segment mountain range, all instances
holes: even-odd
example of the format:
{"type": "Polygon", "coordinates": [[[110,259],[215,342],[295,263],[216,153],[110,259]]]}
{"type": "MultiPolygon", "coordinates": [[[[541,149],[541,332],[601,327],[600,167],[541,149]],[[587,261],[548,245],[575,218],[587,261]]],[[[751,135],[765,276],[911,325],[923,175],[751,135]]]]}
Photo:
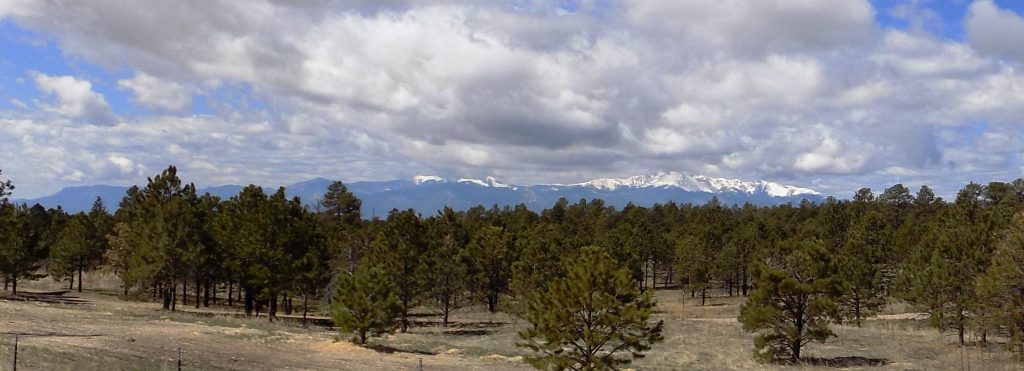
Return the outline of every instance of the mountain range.
{"type": "MultiPolygon", "coordinates": [[[[503,183],[492,177],[481,179],[448,179],[437,176],[417,176],[407,180],[377,181],[360,181],[345,184],[361,200],[363,217],[385,216],[392,209],[414,209],[425,215],[430,215],[447,206],[457,210],[463,210],[479,205],[514,205],[522,203],[534,211],[552,206],[562,196],[573,203],[581,199],[603,199],[607,205],[621,208],[630,203],[645,206],[672,201],[679,203],[704,203],[715,197],[727,204],[740,204],[748,202],[758,205],[774,205],[799,202],[803,200],[820,201],[825,197],[813,190],[766,181],[746,181],[670,172],[624,178],[608,178],[573,184],[512,185],[503,183]]],[[[32,199],[22,199],[13,201],[32,205],[37,203],[50,208],[60,206],[67,212],[87,211],[97,197],[102,198],[109,209],[115,209],[129,187],[104,185],[66,187],[53,195],[32,199]]],[[[309,205],[315,204],[324,194],[332,180],[318,178],[286,186],[288,197],[299,197],[309,205]]],[[[198,189],[199,194],[208,193],[226,199],[240,192],[242,185],[223,185],[198,189]]],[[[274,188],[266,188],[269,193],[274,188]]]]}

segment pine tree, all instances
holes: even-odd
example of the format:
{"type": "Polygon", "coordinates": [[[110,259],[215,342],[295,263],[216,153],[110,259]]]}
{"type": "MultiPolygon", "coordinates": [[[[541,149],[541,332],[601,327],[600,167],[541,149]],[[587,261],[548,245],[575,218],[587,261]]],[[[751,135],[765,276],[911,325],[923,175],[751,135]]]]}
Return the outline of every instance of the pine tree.
{"type": "Polygon", "coordinates": [[[941,330],[952,329],[957,331],[960,344],[965,344],[965,335],[978,303],[976,280],[991,261],[991,253],[994,246],[982,197],[983,187],[973,183],[964,187],[958,194],[955,204],[946,210],[928,230],[912,255],[908,264],[900,273],[898,282],[906,299],[928,313],[931,323],[941,330]]]}
{"type": "Polygon", "coordinates": [[[500,296],[509,289],[510,264],[510,257],[509,240],[501,227],[490,226],[482,229],[474,236],[467,249],[467,253],[472,267],[474,286],[478,295],[487,305],[490,312],[497,311],[500,296]]]}
{"type": "Polygon", "coordinates": [[[188,259],[197,255],[199,240],[193,212],[196,197],[194,184],[183,185],[174,166],[170,166],[160,174],[150,179],[145,188],[131,187],[121,203],[117,218],[128,225],[124,228],[128,251],[125,277],[131,277],[131,281],[124,284],[136,284],[156,289],[162,299],[164,310],[175,310],[176,286],[180,279],[183,284],[189,272],[188,259]]]}
{"type": "Polygon", "coordinates": [[[427,267],[421,260],[426,248],[424,237],[425,233],[422,221],[417,213],[412,209],[404,211],[393,210],[388,217],[386,229],[374,240],[367,263],[381,268],[393,283],[397,286],[396,293],[401,307],[400,324],[400,331],[406,333],[411,324],[410,315],[411,310],[418,305],[420,300],[424,297],[425,279],[427,267]]]}
{"type": "Polygon", "coordinates": [[[328,187],[327,191],[320,202],[324,208],[324,213],[341,223],[351,225],[357,223],[360,217],[361,207],[361,201],[353,195],[341,181],[334,181],[328,187]]]}
{"type": "Polygon", "coordinates": [[[1018,213],[1012,220],[1009,227],[994,253],[991,267],[978,279],[979,300],[985,315],[990,321],[1004,332],[1019,346],[1024,346],[1024,213],[1018,213]]]}
{"type": "Polygon", "coordinates": [[[839,309],[834,300],[839,295],[839,285],[835,278],[835,269],[828,252],[821,241],[811,239],[797,238],[785,241],[773,255],[755,266],[754,289],[747,302],[742,305],[739,317],[745,331],[757,333],[754,344],[756,357],[763,360],[787,358],[792,362],[800,361],[802,348],[812,341],[824,341],[835,334],[829,329],[829,324],[840,319],[839,309]]]}
{"type": "Polygon", "coordinates": [[[128,300],[129,288],[137,285],[138,279],[130,275],[129,264],[129,258],[131,251],[131,244],[132,238],[129,224],[122,222],[114,224],[111,234],[106,237],[109,248],[104,254],[103,259],[106,269],[110,269],[117,277],[121,279],[124,299],[128,300]]]}
{"type": "Polygon", "coordinates": [[[356,336],[353,340],[361,345],[366,343],[368,334],[375,336],[386,333],[393,333],[398,326],[398,317],[401,316],[402,307],[397,296],[397,287],[384,271],[378,267],[362,265],[354,273],[342,272],[335,280],[335,292],[330,307],[331,316],[335,324],[343,334],[355,332],[356,336]]]}
{"type": "Polygon", "coordinates": [[[550,282],[544,290],[532,293],[527,298],[527,310],[524,317],[533,326],[518,333],[522,341],[518,346],[527,348],[538,354],[526,358],[529,363],[540,369],[575,369],[580,370],[617,369],[644,355],[651,345],[662,341],[663,321],[652,322],[650,318],[656,303],[649,292],[642,293],[634,283],[628,269],[617,267],[608,254],[600,248],[591,247],[582,249],[579,257],[566,267],[567,275],[550,282]]]}
{"type": "Polygon", "coordinates": [[[427,255],[427,272],[431,296],[436,302],[442,314],[442,325],[447,327],[451,312],[460,307],[465,301],[465,294],[467,290],[469,274],[465,232],[455,212],[451,209],[446,207],[440,215],[430,219],[430,249],[427,255]]]}
{"type": "Polygon", "coordinates": [[[846,237],[846,242],[836,256],[838,269],[837,276],[843,286],[843,295],[838,299],[846,317],[851,319],[859,328],[864,318],[872,315],[886,303],[891,275],[887,251],[891,241],[891,234],[885,217],[877,211],[869,211],[853,222],[846,237]]]}
{"type": "MultiPolygon", "coordinates": [[[[15,188],[15,187],[11,180],[0,180],[0,206],[8,204],[8,196],[12,194],[12,192],[15,188]]],[[[0,169],[0,176],[2,176],[2,169],[0,169]]]]}
{"type": "MultiPolygon", "coordinates": [[[[87,238],[87,233],[80,217],[71,217],[63,226],[54,245],[50,248],[50,258],[47,269],[53,280],[62,280],[66,277],[70,283],[69,289],[74,288],[75,274],[80,271],[89,252],[90,242],[87,238]]],[[[81,290],[81,275],[78,276],[79,290],[81,290]]]]}
{"type": "Polygon", "coordinates": [[[30,208],[0,202],[0,272],[4,273],[7,281],[11,283],[13,294],[17,294],[17,284],[19,280],[29,280],[41,277],[36,272],[40,269],[42,261],[48,254],[48,232],[51,228],[51,215],[38,204],[30,208]]]}

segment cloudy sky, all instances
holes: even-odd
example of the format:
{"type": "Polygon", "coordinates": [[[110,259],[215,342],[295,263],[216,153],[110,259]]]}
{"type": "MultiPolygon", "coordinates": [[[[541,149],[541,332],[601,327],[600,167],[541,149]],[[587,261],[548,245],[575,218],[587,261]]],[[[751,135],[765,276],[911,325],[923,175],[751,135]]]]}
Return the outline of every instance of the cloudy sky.
{"type": "Polygon", "coordinates": [[[598,177],[620,177],[664,171],[746,179],[767,179],[848,197],[860,185],[880,189],[897,182],[912,185],[928,184],[948,195],[968,181],[1014,180],[1024,173],[1024,3],[1017,1],[776,0],[382,1],[244,1],[0,0],[0,170],[17,184],[16,198],[46,195],[68,185],[137,183],[173,163],[187,180],[204,186],[229,183],[279,185],[321,176],[349,181],[397,179],[425,173],[460,178],[491,176],[515,184],[580,182],[598,177]]]}

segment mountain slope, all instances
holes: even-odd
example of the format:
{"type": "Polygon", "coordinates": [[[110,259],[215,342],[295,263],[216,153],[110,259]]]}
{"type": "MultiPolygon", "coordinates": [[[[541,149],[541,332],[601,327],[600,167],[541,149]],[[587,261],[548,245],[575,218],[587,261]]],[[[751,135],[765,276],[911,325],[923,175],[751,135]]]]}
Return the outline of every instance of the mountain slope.
{"type": "MultiPolygon", "coordinates": [[[[581,199],[603,199],[607,205],[621,208],[630,203],[645,206],[672,201],[679,203],[704,203],[715,197],[727,204],[740,204],[748,202],[759,205],[774,205],[799,202],[804,199],[819,201],[823,199],[821,194],[813,190],[766,181],[747,181],[682,174],[673,172],[616,179],[597,179],[582,183],[562,185],[512,185],[503,183],[492,177],[483,180],[466,178],[451,180],[436,176],[419,176],[406,180],[352,182],[347,184],[349,190],[363,201],[363,217],[384,217],[392,209],[414,209],[425,215],[430,215],[447,206],[457,210],[463,210],[479,205],[487,207],[523,204],[536,211],[549,207],[563,197],[573,203],[581,199]]],[[[67,187],[54,195],[31,200],[14,200],[18,203],[39,204],[48,207],[61,206],[69,212],[86,211],[97,196],[102,197],[110,210],[114,210],[128,188],[112,186],[67,187]]],[[[308,205],[314,205],[323,196],[332,180],[317,178],[286,186],[287,197],[299,197],[308,205]]],[[[244,188],[236,184],[198,189],[199,194],[207,192],[226,200],[244,188]]],[[[264,188],[267,193],[275,192],[277,188],[264,188]]]]}

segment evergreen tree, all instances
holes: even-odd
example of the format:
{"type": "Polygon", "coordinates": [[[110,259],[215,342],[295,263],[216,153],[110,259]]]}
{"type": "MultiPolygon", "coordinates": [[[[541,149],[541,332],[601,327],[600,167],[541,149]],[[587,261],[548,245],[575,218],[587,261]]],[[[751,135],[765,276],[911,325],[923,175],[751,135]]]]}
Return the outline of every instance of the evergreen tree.
{"type": "Polygon", "coordinates": [[[630,363],[632,359],[641,357],[655,343],[662,341],[662,321],[652,322],[650,316],[656,304],[650,293],[642,293],[633,282],[627,269],[617,267],[608,254],[601,249],[591,247],[582,249],[580,256],[566,268],[568,274],[549,283],[545,290],[530,294],[527,298],[527,309],[524,318],[534,326],[518,333],[522,341],[516,345],[533,350],[537,355],[526,358],[529,363],[540,369],[571,369],[582,370],[615,369],[630,363]]]}
{"type": "Polygon", "coordinates": [[[344,224],[352,225],[357,223],[360,217],[361,207],[361,201],[353,195],[341,181],[334,181],[328,186],[328,190],[320,201],[324,208],[324,213],[328,215],[332,218],[344,224]]]}
{"type": "Polygon", "coordinates": [[[451,312],[462,305],[467,286],[468,274],[467,253],[465,249],[465,235],[454,211],[448,207],[440,215],[430,220],[430,250],[427,257],[427,272],[431,296],[436,302],[442,314],[442,325],[447,327],[451,312]]]}
{"type": "Polygon", "coordinates": [[[225,267],[242,288],[244,309],[247,316],[251,316],[269,295],[272,277],[279,261],[282,259],[281,251],[275,248],[275,238],[278,230],[276,226],[276,211],[274,206],[261,187],[249,185],[238,194],[225,203],[216,220],[218,243],[223,246],[228,257],[225,261],[225,267]]]}
{"type": "Polygon", "coordinates": [[[103,259],[106,268],[112,270],[115,275],[122,281],[122,286],[124,299],[128,300],[129,288],[136,286],[139,280],[129,274],[134,271],[128,269],[132,238],[129,224],[122,222],[114,224],[111,234],[106,237],[109,248],[104,254],[103,259]]]}
{"type": "Polygon", "coordinates": [[[835,334],[829,329],[829,324],[840,319],[839,309],[834,300],[839,294],[839,285],[835,278],[835,269],[828,251],[819,240],[798,238],[784,242],[780,249],[764,261],[755,265],[754,289],[747,302],[742,305],[739,317],[745,331],[758,333],[755,339],[755,354],[762,360],[787,358],[792,362],[800,361],[802,348],[812,341],[824,341],[835,334]]]}
{"type": "Polygon", "coordinates": [[[952,329],[957,331],[960,344],[964,344],[966,331],[971,322],[972,310],[977,303],[976,280],[991,261],[991,235],[989,231],[982,198],[983,188],[973,182],[960,191],[954,206],[946,210],[924,235],[921,242],[912,255],[908,264],[900,273],[898,280],[906,299],[928,313],[932,324],[941,330],[952,329]]]}
{"type": "Polygon", "coordinates": [[[179,280],[183,283],[189,272],[187,265],[188,259],[196,254],[198,238],[192,214],[196,188],[191,184],[183,185],[174,166],[170,166],[160,174],[150,179],[145,188],[132,187],[127,193],[118,212],[118,219],[126,223],[125,245],[129,246],[125,277],[130,277],[131,281],[124,284],[136,284],[155,289],[162,300],[164,309],[175,310],[176,287],[179,280]]]}
{"type": "Polygon", "coordinates": [[[478,295],[487,305],[490,312],[496,312],[500,296],[509,289],[510,264],[510,257],[509,240],[501,227],[484,227],[474,236],[467,249],[473,274],[472,278],[478,295]]]}
{"type": "MultiPolygon", "coordinates": [[[[15,187],[11,180],[4,180],[0,179],[0,205],[7,205],[9,201],[8,200],[8,196],[12,194],[12,192],[15,188],[15,187]]],[[[2,169],[0,169],[0,176],[2,176],[2,169]]]]}
{"type": "Polygon", "coordinates": [[[1005,235],[999,243],[993,257],[991,266],[978,280],[978,289],[980,301],[986,317],[999,328],[1019,346],[1024,346],[1024,213],[1018,213],[1013,219],[1005,235]]]}
{"type": "Polygon", "coordinates": [[[328,189],[318,204],[323,208],[319,211],[324,217],[327,240],[335,254],[343,258],[349,272],[354,272],[356,266],[364,253],[368,251],[376,232],[364,225],[360,219],[361,201],[352,194],[342,182],[336,181],[329,185],[328,189]]]}
{"type": "Polygon", "coordinates": [[[396,294],[397,288],[384,271],[378,267],[362,265],[353,273],[346,272],[339,275],[335,282],[335,292],[330,307],[331,316],[335,324],[343,334],[356,332],[356,336],[353,340],[361,344],[365,344],[367,340],[367,335],[378,335],[386,333],[393,333],[398,326],[397,318],[401,315],[402,307],[396,294]]]}
{"type": "MultiPolygon", "coordinates": [[[[69,290],[74,288],[76,272],[80,272],[88,255],[91,242],[87,238],[87,233],[80,217],[73,217],[65,223],[59,233],[56,242],[50,249],[50,258],[47,269],[53,280],[62,280],[67,278],[69,282],[69,290]]],[[[79,292],[81,292],[81,273],[78,274],[79,292]]]]}
{"type": "Polygon", "coordinates": [[[396,293],[401,307],[400,318],[400,329],[403,333],[407,332],[410,325],[410,311],[419,304],[419,300],[423,298],[427,266],[422,264],[421,257],[425,253],[426,245],[424,239],[425,232],[422,221],[417,213],[412,209],[405,211],[393,210],[388,216],[386,229],[373,242],[368,264],[379,266],[396,286],[396,293]]]}
{"type": "Polygon", "coordinates": [[[19,280],[29,280],[41,277],[36,272],[40,269],[42,260],[48,255],[48,232],[51,228],[51,222],[52,216],[38,204],[30,208],[0,202],[0,270],[5,276],[5,290],[9,281],[13,295],[17,293],[17,284],[19,280]]]}
{"type": "Polygon", "coordinates": [[[835,257],[838,268],[837,276],[843,286],[843,293],[839,300],[846,318],[852,319],[859,328],[864,318],[872,315],[885,304],[891,280],[888,251],[891,239],[891,234],[884,216],[876,211],[869,211],[853,222],[846,237],[847,241],[835,257]]]}

